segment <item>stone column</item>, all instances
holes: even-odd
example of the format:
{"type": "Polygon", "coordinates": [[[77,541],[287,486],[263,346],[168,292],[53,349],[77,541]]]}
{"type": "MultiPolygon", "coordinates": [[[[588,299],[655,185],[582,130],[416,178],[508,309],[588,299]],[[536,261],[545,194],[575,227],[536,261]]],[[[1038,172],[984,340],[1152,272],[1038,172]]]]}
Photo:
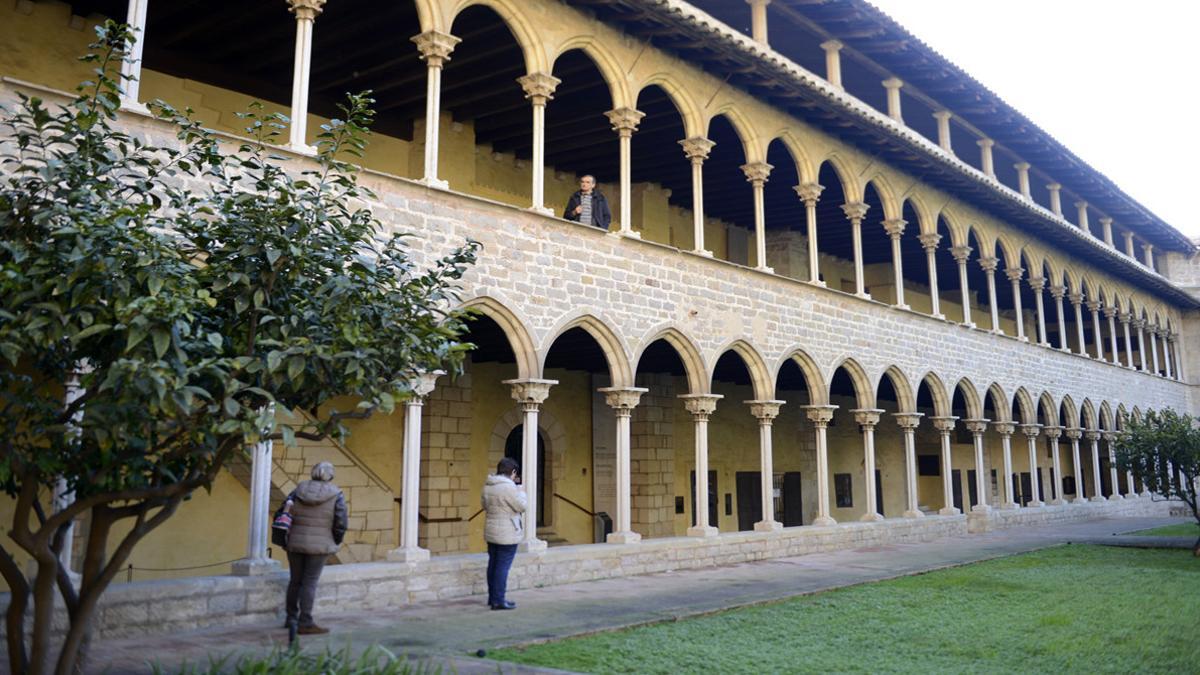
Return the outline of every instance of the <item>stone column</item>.
{"type": "Polygon", "coordinates": [[[786,402],[778,400],[753,400],[744,402],[750,407],[752,415],[759,421],[760,443],[761,488],[761,506],[762,520],[754,524],[754,531],[767,532],[782,530],[783,525],[776,520],[774,510],[774,485],[772,429],[773,421],[777,416],[781,407],[786,402]]]}
{"type": "Polygon", "coordinates": [[[705,249],[703,182],[702,167],[715,143],[704,137],[694,137],[679,141],[683,149],[686,157],[690,160],[692,169],[694,246],[693,253],[710,258],[713,252],[705,249]]]}
{"type": "Polygon", "coordinates": [[[270,439],[251,445],[251,473],[249,521],[246,556],[232,563],[232,574],[239,576],[251,576],[271,573],[280,569],[280,562],[267,557],[268,532],[270,527],[270,499],[273,443],[270,439]]]}
{"type": "Polygon", "coordinates": [[[133,39],[128,53],[124,55],[120,70],[121,88],[121,108],[147,113],[147,107],[139,101],[139,93],[143,54],[146,35],[148,0],[129,0],[126,23],[133,34],[133,39]]]}
{"type": "Polygon", "coordinates": [[[694,516],[695,524],[687,529],[686,535],[696,537],[717,536],[719,529],[709,523],[708,503],[708,448],[707,427],[711,414],[715,411],[716,403],[724,396],[712,394],[687,394],[678,397],[684,400],[686,410],[692,415],[695,426],[695,511],[694,516]]]}
{"type": "Polygon", "coordinates": [[[1147,331],[1149,334],[1149,340],[1151,347],[1152,365],[1153,367],[1152,372],[1157,376],[1160,371],[1160,366],[1158,350],[1158,340],[1159,328],[1155,325],[1147,326],[1147,331]]]}
{"type": "Polygon", "coordinates": [[[627,544],[641,541],[641,535],[632,530],[631,519],[631,416],[641,397],[649,389],[636,387],[618,388],[609,387],[597,390],[605,395],[606,403],[614,410],[616,422],[615,452],[616,458],[616,509],[614,531],[607,536],[607,543],[627,544]]]}
{"type": "Polygon", "coordinates": [[[517,78],[532,106],[533,116],[532,151],[532,202],[529,210],[551,216],[554,211],[544,205],[545,143],[545,108],[561,80],[548,73],[536,72],[517,78]]]}
{"type": "Polygon", "coordinates": [[[909,309],[904,297],[903,272],[903,265],[900,239],[905,229],[906,223],[903,219],[891,219],[883,221],[883,226],[891,241],[893,264],[893,282],[895,286],[895,292],[896,302],[894,306],[901,309],[909,309]]]}
{"type": "Polygon", "coordinates": [[[1160,331],[1160,335],[1162,342],[1162,362],[1166,377],[1169,379],[1174,379],[1171,354],[1170,349],[1171,340],[1169,338],[1169,333],[1164,329],[1160,331]]]}
{"type": "Polygon", "coordinates": [[[1110,432],[1104,432],[1102,435],[1108,446],[1108,454],[1110,462],[1110,477],[1111,493],[1108,500],[1118,500],[1122,499],[1119,490],[1119,477],[1117,467],[1115,452],[1115,442],[1118,434],[1110,432]]]}
{"type": "Polygon", "coordinates": [[[1029,172],[1031,165],[1027,162],[1019,162],[1014,164],[1014,169],[1017,170],[1019,191],[1023,198],[1030,201],[1032,200],[1030,185],[1029,172]]]}
{"type": "Polygon", "coordinates": [[[1076,497],[1073,503],[1080,504],[1086,501],[1080,453],[1079,441],[1083,433],[1081,428],[1068,428],[1064,432],[1070,442],[1074,470],[1076,481],[1076,497]]]}
{"type": "Polygon", "coordinates": [[[936,121],[937,126],[938,144],[940,148],[948,153],[953,154],[950,121],[952,117],[952,113],[947,110],[940,110],[932,114],[936,121]]]}
{"type": "Polygon", "coordinates": [[[837,406],[831,405],[810,405],[805,407],[807,417],[814,424],[817,467],[817,502],[818,514],[812,524],[816,526],[829,526],[837,523],[830,515],[829,473],[828,468],[827,427],[837,406]]]}
{"type": "Polygon", "coordinates": [[[1139,496],[1136,490],[1135,480],[1132,471],[1127,471],[1126,475],[1127,493],[1126,498],[1136,498],[1139,496]]]}
{"type": "Polygon", "coordinates": [[[1023,268],[1018,267],[1006,269],[1006,274],[1012,285],[1012,290],[1014,298],[1016,326],[1017,326],[1017,338],[1022,341],[1029,341],[1025,334],[1023,313],[1021,296],[1020,291],[1020,281],[1024,272],[1023,268]]]}
{"type": "Polygon", "coordinates": [[[998,259],[994,257],[980,257],[979,262],[980,266],[984,270],[987,281],[989,300],[991,327],[991,332],[996,333],[1002,333],[999,322],[997,301],[996,300],[995,273],[998,266],[998,259]]]}
{"type": "Polygon", "coordinates": [[[964,424],[973,436],[974,459],[976,478],[975,483],[978,503],[970,509],[973,512],[981,513],[991,511],[987,499],[987,491],[988,485],[984,460],[983,436],[990,420],[984,419],[970,419],[964,420],[964,424]]]}
{"type": "Polygon", "coordinates": [[[753,162],[740,166],[752,186],[755,218],[755,239],[756,261],[755,269],[769,273],[773,273],[773,269],[766,265],[765,226],[765,215],[763,190],[773,166],[765,162],[753,162]]]}
{"type": "Polygon", "coordinates": [[[1046,327],[1043,294],[1043,290],[1046,285],[1046,281],[1044,277],[1030,277],[1028,283],[1034,294],[1037,316],[1038,344],[1044,346],[1049,346],[1046,335],[1046,327]]]}
{"type": "Polygon", "coordinates": [[[1169,348],[1168,369],[1169,376],[1177,380],[1182,380],[1182,375],[1178,359],[1177,333],[1167,333],[1165,337],[1169,348]]]}
{"type": "Polygon", "coordinates": [[[1088,358],[1086,347],[1082,315],[1082,309],[1083,295],[1080,293],[1072,293],[1067,296],[1073,307],[1074,312],[1078,346],[1077,354],[1088,358]]]}
{"type": "Polygon", "coordinates": [[[806,214],[807,240],[809,268],[809,282],[815,285],[823,287],[827,284],[820,280],[817,220],[817,213],[816,209],[819,198],[824,187],[817,183],[806,183],[794,187],[797,194],[804,202],[806,214]]]}
{"type": "Polygon", "coordinates": [[[1123,235],[1126,255],[1130,258],[1136,260],[1134,245],[1134,238],[1132,232],[1125,232],[1123,235]]]}
{"type": "Polygon", "coordinates": [[[981,169],[984,174],[993,180],[996,178],[994,169],[993,154],[994,141],[992,139],[984,138],[976,142],[980,149],[981,169]]]}
{"type": "Polygon", "coordinates": [[[1140,319],[1134,319],[1131,323],[1137,330],[1137,338],[1139,354],[1139,362],[1140,370],[1145,371],[1147,370],[1146,352],[1144,334],[1145,321],[1140,319]]]}
{"type": "Polygon", "coordinates": [[[1021,429],[1027,439],[1027,444],[1031,477],[1031,483],[1033,494],[1033,499],[1026,504],[1031,507],[1038,507],[1044,505],[1042,491],[1038,481],[1037,438],[1041,430],[1041,425],[1037,424],[1021,424],[1021,429]]]}
{"type": "Polygon", "coordinates": [[[1108,323],[1110,350],[1112,356],[1111,363],[1120,365],[1115,318],[1118,312],[1115,307],[1108,306],[1103,308],[1103,313],[1108,323]]]}
{"type": "Polygon", "coordinates": [[[1142,244],[1143,252],[1143,261],[1145,266],[1149,269],[1153,271],[1155,270],[1155,265],[1153,251],[1153,244],[1142,244]]]}
{"type": "Polygon", "coordinates": [[[1050,286],[1050,293],[1055,302],[1056,306],[1059,334],[1059,344],[1058,349],[1065,352],[1070,352],[1067,336],[1067,330],[1065,319],[1063,301],[1067,290],[1065,286],[1058,285],[1050,286]]]}
{"type": "Polygon", "coordinates": [[[289,147],[296,151],[309,153],[315,150],[306,143],[309,85],[311,67],[312,33],[316,16],[321,13],[326,0],[288,0],[290,11],[296,16],[296,31],[291,102],[289,147]]]}
{"type": "Polygon", "coordinates": [[[633,231],[631,213],[632,200],[631,181],[631,138],[644,116],[643,112],[627,107],[621,107],[605,113],[610,122],[612,130],[618,134],[619,142],[620,181],[619,190],[620,194],[619,233],[623,236],[640,238],[640,234],[633,231]]]}
{"type": "Polygon", "coordinates": [[[936,429],[940,434],[941,447],[942,477],[944,497],[944,507],[938,511],[939,515],[957,515],[962,512],[953,505],[953,489],[951,443],[950,435],[954,429],[958,417],[931,417],[930,419],[936,429]]]}
{"type": "Polygon", "coordinates": [[[1048,426],[1044,428],[1044,433],[1050,442],[1051,456],[1051,466],[1054,474],[1052,483],[1054,490],[1053,497],[1047,501],[1052,505],[1060,505],[1065,503],[1059,447],[1059,439],[1063,432],[1063,428],[1056,426],[1048,426]]]}
{"type": "Polygon", "coordinates": [[[1012,422],[993,422],[993,426],[1001,437],[1003,461],[1003,477],[1004,495],[998,507],[1004,509],[1015,509],[1019,506],[1014,499],[1013,470],[1011,443],[1011,438],[1016,429],[1016,424],[1012,422]]]}
{"type": "Polygon", "coordinates": [[[938,245],[942,237],[936,233],[927,233],[918,235],[918,239],[926,253],[928,271],[930,282],[932,316],[943,320],[945,317],[940,308],[939,286],[937,274],[937,265],[936,254],[938,245]]]}
{"type": "Polygon", "coordinates": [[[1061,219],[1063,215],[1061,204],[1061,184],[1053,182],[1046,185],[1046,187],[1049,192],[1050,210],[1061,219]]]}
{"type": "Polygon", "coordinates": [[[887,115],[903,125],[900,91],[903,85],[902,81],[895,77],[891,77],[881,82],[886,89],[887,109],[887,115]]]}
{"type": "Polygon", "coordinates": [[[949,249],[958,266],[960,286],[962,299],[963,315],[963,324],[970,327],[975,326],[971,316],[971,298],[967,270],[967,264],[972,248],[965,245],[963,246],[954,246],[949,249]]]}
{"type": "Polygon", "coordinates": [[[855,293],[858,297],[867,298],[871,297],[865,291],[862,250],[861,227],[861,222],[870,206],[862,202],[855,202],[843,205],[843,210],[851,224],[855,275],[855,293]]]}
{"type": "Polygon", "coordinates": [[[1101,436],[1100,432],[1092,430],[1088,430],[1083,432],[1091,447],[1094,493],[1090,500],[1093,501],[1103,501],[1104,497],[1102,493],[1100,468],[1099,459],[1099,440],[1101,436]]]}
{"type": "Polygon", "coordinates": [[[877,512],[876,494],[874,430],[884,410],[878,409],[857,409],[849,411],[854,414],[856,423],[860,426],[863,441],[865,485],[867,506],[864,514],[860,517],[860,521],[869,522],[879,521],[884,519],[883,515],[877,512]]]}
{"type": "Polygon", "coordinates": [[[441,77],[444,63],[450,59],[450,55],[461,39],[452,35],[436,31],[427,31],[412,38],[426,64],[427,70],[427,91],[426,102],[424,160],[424,172],[420,182],[431,187],[443,189],[448,188],[448,182],[438,177],[438,170],[440,135],[440,107],[441,77]]]}
{"type": "Polygon", "coordinates": [[[751,7],[752,31],[752,38],[756,41],[766,46],[768,45],[768,32],[767,13],[766,9],[772,0],[746,0],[751,7]]]}
{"type": "Polygon", "coordinates": [[[844,47],[843,43],[835,39],[831,39],[820,44],[821,49],[825,51],[826,75],[827,81],[834,87],[839,89],[843,88],[841,77],[840,60],[840,50],[844,47]]]}
{"type": "Polygon", "coordinates": [[[902,430],[905,456],[906,502],[907,506],[903,516],[907,518],[922,518],[925,514],[920,511],[918,502],[917,475],[915,444],[915,433],[923,413],[894,413],[895,420],[902,430]]]}
{"type": "Polygon", "coordinates": [[[1078,227],[1083,231],[1095,237],[1091,232],[1088,219],[1088,211],[1087,213],[1088,202],[1080,200],[1074,203],[1074,205],[1077,210],[1078,227]]]}
{"type": "MultiPolygon", "coordinates": [[[[64,400],[64,408],[69,409],[87,392],[81,385],[80,378],[93,370],[85,359],[77,363],[67,379],[64,400]]],[[[78,574],[72,570],[73,547],[75,523],[73,519],[67,524],[59,557],[61,567],[66,570],[70,578],[78,585],[78,574]]],[[[55,482],[52,495],[52,506],[55,513],[59,513],[70,507],[75,500],[75,492],[70,487],[66,479],[60,476],[55,482]]],[[[72,413],[66,426],[66,435],[72,445],[79,446],[85,409],[82,405],[72,413]]],[[[256,549],[248,547],[248,552],[253,553],[256,549]]],[[[264,550],[265,540],[263,546],[256,550],[264,550]]]]}
{"type": "Polygon", "coordinates": [[[1134,369],[1133,354],[1133,347],[1130,330],[1130,326],[1132,315],[1129,313],[1120,313],[1118,317],[1122,325],[1124,335],[1125,349],[1126,367],[1130,369],[1134,369]]]}
{"type": "Polygon", "coordinates": [[[1113,232],[1112,227],[1113,219],[1108,217],[1102,217],[1098,219],[1102,227],[1103,241],[1111,248],[1115,248],[1113,237],[1113,232]]]}
{"type": "Polygon", "coordinates": [[[522,455],[521,468],[522,484],[526,492],[527,502],[524,518],[524,535],[518,549],[522,551],[535,551],[544,550],[547,546],[545,541],[537,539],[537,506],[540,496],[537,491],[538,487],[538,470],[537,453],[540,406],[548,396],[551,387],[558,384],[558,380],[534,379],[517,379],[502,381],[510,386],[513,399],[517,401],[523,413],[522,426],[522,455]]]}
{"type": "Polygon", "coordinates": [[[1101,303],[1096,300],[1092,300],[1087,303],[1087,307],[1091,313],[1094,333],[1095,358],[1101,362],[1105,361],[1103,341],[1103,336],[1100,323],[1100,317],[1101,303]]]}
{"type": "Polygon", "coordinates": [[[424,400],[433,391],[436,381],[445,372],[435,371],[430,373],[424,373],[417,377],[412,384],[413,396],[405,402],[405,418],[402,455],[402,472],[400,518],[400,546],[387,554],[389,561],[414,562],[429,560],[430,551],[420,547],[418,541],[418,529],[422,411],[424,400]]]}

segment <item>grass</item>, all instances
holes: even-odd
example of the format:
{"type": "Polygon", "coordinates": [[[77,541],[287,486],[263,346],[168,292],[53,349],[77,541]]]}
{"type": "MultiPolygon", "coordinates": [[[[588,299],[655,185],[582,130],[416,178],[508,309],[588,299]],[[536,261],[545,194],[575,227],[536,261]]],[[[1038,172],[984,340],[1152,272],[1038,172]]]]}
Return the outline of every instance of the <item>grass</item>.
{"type": "Polygon", "coordinates": [[[683,672],[1108,672],[1196,672],[1200,646],[1193,632],[1200,607],[1200,562],[1188,551],[1076,546],[1062,547],[908,577],[847,588],[702,617],[492,652],[490,658],[584,672],[678,673],[683,672]]]}
{"type": "Polygon", "coordinates": [[[1200,537],[1200,523],[1192,522],[1187,523],[1182,523],[1128,533],[1133,535],[1148,536],[1159,536],[1200,537]]]}

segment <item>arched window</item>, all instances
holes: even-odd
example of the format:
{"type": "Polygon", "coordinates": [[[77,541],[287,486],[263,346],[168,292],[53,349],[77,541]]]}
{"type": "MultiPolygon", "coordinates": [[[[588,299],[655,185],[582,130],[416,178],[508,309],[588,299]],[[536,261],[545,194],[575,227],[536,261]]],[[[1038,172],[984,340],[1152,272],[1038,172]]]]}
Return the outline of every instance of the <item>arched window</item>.
{"type": "MultiPolygon", "coordinates": [[[[546,479],[545,440],[543,434],[539,428],[537,440],[537,493],[538,497],[537,508],[537,524],[542,525],[546,523],[546,504],[552,496],[545,493],[546,479]]],[[[515,460],[520,466],[523,462],[522,453],[523,431],[523,424],[519,424],[511,430],[506,439],[505,446],[505,457],[515,460]]]]}

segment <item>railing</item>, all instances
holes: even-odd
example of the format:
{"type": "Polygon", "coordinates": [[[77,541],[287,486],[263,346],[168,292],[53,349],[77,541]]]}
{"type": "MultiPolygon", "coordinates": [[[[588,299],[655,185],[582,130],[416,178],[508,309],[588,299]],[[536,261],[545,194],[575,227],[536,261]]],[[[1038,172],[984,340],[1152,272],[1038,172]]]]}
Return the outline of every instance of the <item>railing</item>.
{"type": "MultiPolygon", "coordinates": [[[[434,523],[471,522],[485,511],[481,508],[468,518],[457,517],[439,518],[431,518],[418,511],[417,515],[420,522],[427,523],[434,523]]],[[[393,501],[398,505],[402,505],[402,497],[395,497],[393,501]]]]}
{"type": "Polygon", "coordinates": [[[612,521],[607,513],[601,513],[593,512],[567,497],[555,492],[552,496],[566,503],[592,518],[594,530],[594,541],[599,542],[603,542],[607,536],[612,530],[612,521]]]}

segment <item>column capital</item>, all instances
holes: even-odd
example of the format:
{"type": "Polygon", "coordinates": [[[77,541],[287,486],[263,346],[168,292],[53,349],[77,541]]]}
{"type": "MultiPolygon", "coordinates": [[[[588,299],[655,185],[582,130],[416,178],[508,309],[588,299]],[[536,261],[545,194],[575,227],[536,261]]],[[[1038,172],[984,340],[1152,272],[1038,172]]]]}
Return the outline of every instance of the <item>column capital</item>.
{"type": "Polygon", "coordinates": [[[986,138],[982,138],[976,141],[976,143],[979,147],[984,148],[990,148],[994,147],[995,143],[994,139],[986,138]]]}
{"type": "Polygon", "coordinates": [[[1043,427],[1039,424],[1020,424],[1020,428],[1023,434],[1030,438],[1034,438],[1040,434],[1043,427]]]}
{"type": "Polygon", "coordinates": [[[1056,300],[1060,300],[1066,296],[1067,288],[1063,285],[1051,285],[1049,288],[1050,295],[1056,300]]]}
{"type": "Polygon", "coordinates": [[[526,379],[514,379],[501,382],[510,386],[512,397],[521,404],[524,409],[531,406],[534,411],[548,396],[551,387],[558,384],[558,380],[539,379],[530,378],[526,379]]]}
{"type": "Polygon", "coordinates": [[[787,401],[777,400],[749,400],[743,402],[750,407],[751,414],[761,422],[769,422],[778,416],[781,407],[787,401]]]}
{"type": "Polygon", "coordinates": [[[960,246],[951,246],[949,250],[953,258],[959,263],[964,263],[968,260],[973,248],[968,245],[962,245],[960,246]]]}
{"type": "Polygon", "coordinates": [[[994,429],[1003,436],[1010,436],[1014,434],[1016,429],[1016,423],[1009,421],[997,421],[992,423],[994,429]]]}
{"type": "Polygon", "coordinates": [[[887,89],[899,89],[904,85],[903,81],[898,78],[894,76],[886,79],[882,81],[882,85],[887,89]]]}
{"type": "Polygon", "coordinates": [[[724,396],[713,394],[685,394],[677,397],[684,401],[685,409],[690,413],[696,421],[707,421],[716,408],[717,401],[721,400],[724,396]]]}
{"type": "Polygon", "coordinates": [[[932,116],[939,121],[944,120],[948,121],[952,118],[953,114],[950,110],[939,110],[932,113],[932,116]]]}
{"type": "Polygon", "coordinates": [[[1102,305],[1098,300],[1088,300],[1085,304],[1088,309],[1093,312],[1097,312],[1101,309],[1102,305]]]}
{"type": "Polygon", "coordinates": [[[923,413],[910,412],[908,413],[892,413],[899,427],[905,430],[914,430],[918,427],[922,417],[924,417],[923,413]]]}
{"type": "Polygon", "coordinates": [[[848,219],[852,220],[861,220],[866,214],[870,206],[863,202],[849,202],[842,205],[842,209],[848,219]]]}
{"type": "Polygon", "coordinates": [[[1005,274],[1010,281],[1020,281],[1022,278],[1025,270],[1020,267],[1014,267],[1010,268],[1006,268],[1005,274]]]}
{"type": "Polygon", "coordinates": [[[432,30],[418,34],[410,39],[415,43],[423,60],[430,66],[441,66],[443,62],[449,60],[451,54],[462,39],[447,33],[432,30]]]}
{"type": "Polygon", "coordinates": [[[1107,442],[1113,442],[1117,440],[1120,434],[1116,432],[1106,431],[1099,433],[1103,439],[1107,442]]]}
{"type": "Polygon", "coordinates": [[[1077,441],[1081,438],[1083,434],[1083,430],[1080,428],[1071,427],[1073,428],[1066,428],[1064,432],[1065,436],[1069,439],[1073,441],[1077,441]]]}
{"type": "Polygon", "coordinates": [[[639,404],[641,396],[650,390],[646,388],[636,387],[626,387],[622,388],[612,387],[598,388],[597,391],[605,395],[606,404],[616,410],[619,414],[623,413],[628,414],[639,404]]]}
{"type": "Polygon", "coordinates": [[[1085,430],[1084,433],[1085,438],[1090,441],[1098,441],[1101,437],[1101,432],[1096,430],[1085,430]]]}
{"type": "Polygon", "coordinates": [[[1111,226],[1113,222],[1113,218],[1105,216],[1098,217],[1098,221],[1102,226],[1107,227],[1111,226]]]}
{"type": "Polygon", "coordinates": [[[517,78],[517,82],[521,85],[526,95],[525,98],[531,100],[535,105],[544,104],[548,101],[553,99],[553,95],[561,80],[548,73],[534,72],[517,78]]]}
{"type": "Polygon", "coordinates": [[[964,425],[971,433],[978,435],[986,432],[990,420],[982,418],[981,418],[963,420],[964,425]]]}
{"type": "Polygon", "coordinates": [[[985,272],[994,273],[998,268],[999,260],[997,257],[989,256],[981,256],[978,261],[980,266],[985,272]]]}
{"type": "Polygon", "coordinates": [[[316,16],[321,13],[327,0],[288,0],[289,7],[289,11],[295,15],[298,20],[315,20],[316,16]]]}
{"type": "Polygon", "coordinates": [[[907,223],[907,221],[901,218],[894,218],[892,219],[887,219],[882,222],[883,227],[886,233],[893,239],[900,237],[904,233],[907,223]]]}
{"type": "Polygon", "coordinates": [[[1027,171],[1031,168],[1031,164],[1027,162],[1021,161],[1013,164],[1013,168],[1019,172],[1023,172],[1027,171]]]}
{"type": "Polygon", "coordinates": [[[935,232],[919,234],[917,238],[926,252],[931,252],[936,250],[943,236],[935,232]]]}
{"type": "Polygon", "coordinates": [[[613,130],[622,136],[629,136],[636,131],[638,126],[646,114],[631,107],[622,107],[606,112],[605,114],[609,121],[613,130]]]}
{"type": "Polygon", "coordinates": [[[878,424],[881,414],[885,412],[883,409],[852,409],[847,412],[853,413],[856,423],[862,426],[872,428],[878,424]]]}
{"type": "Polygon", "coordinates": [[[419,373],[410,378],[409,383],[412,393],[419,399],[424,398],[434,390],[436,381],[440,377],[446,374],[445,371],[439,370],[419,373]]]}
{"type": "Polygon", "coordinates": [[[1119,314],[1119,310],[1115,307],[1109,306],[1105,306],[1103,309],[1103,315],[1107,318],[1111,319],[1115,317],[1119,314]]]}
{"type": "Polygon", "coordinates": [[[1064,431],[1064,427],[1051,425],[1043,427],[1043,432],[1048,439],[1055,440],[1059,439],[1064,431]]]}
{"type": "Polygon", "coordinates": [[[1047,283],[1046,279],[1043,277],[1031,277],[1028,280],[1028,284],[1030,288],[1039,293],[1046,287],[1047,283]]]}
{"type": "Polygon", "coordinates": [[[819,199],[821,194],[825,188],[818,183],[803,183],[793,188],[800,199],[804,201],[807,205],[815,205],[819,199]]]}
{"type": "Polygon", "coordinates": [[[1129,315],[1125,315],[1131,317],[1127,320],[1123,317],[1121,322],[1128,322],[1132,327],[1136,329],[1141,330],[1146,326],[1146,322],[1143,319],[1133,318],[1129,315]]]}
{"type": "Polygon", "coordinates": [[[806,411],[807,418],[818,426],[823,428],[831,421],[834,411],[839,407],[835,405],[809,405],[800,407],[806,411]]]}
{"type": "Polygon", "coordinates": [[[1084,297],[1082,293],[1071,293],[1066,296],[1072,305],[1081,305],[1084,300],[1084,297]]]}
{"type": "Polygon", "coordinates": [[[944,434],[946,434],[954,430],[956,422],[959,418],[955,416],[940,416],[929,418],[935,429],[944,434]]]}
{"type": "Polygon", "coordinates": [[[769,163],[760,161],[746,163],[740,167],[745,175],[748,182],[759,185],[768,181],[771,170],[775,167],[769,163]]]}
{"type": "Polygon", "coordinates": [[[1046,189],[1052,192],[1056,192],[1062,189],[1062,185],[1056,182],[1052,182],[1045,185],[1046,189]]]}
{"type": "Polygon", "coordinates": [[[836,52],[844,48],[844,43],[835,39],[830,39],[819,44],[821,49],[827,52],[836,52]]]}
{"type": "Polygon", "coordinates": [[[677,142],[683,149],[686,157],[694,163],[701,163],[708,158],[710,152],[716,143],[704,137],[692,137],[677,142]]]}

